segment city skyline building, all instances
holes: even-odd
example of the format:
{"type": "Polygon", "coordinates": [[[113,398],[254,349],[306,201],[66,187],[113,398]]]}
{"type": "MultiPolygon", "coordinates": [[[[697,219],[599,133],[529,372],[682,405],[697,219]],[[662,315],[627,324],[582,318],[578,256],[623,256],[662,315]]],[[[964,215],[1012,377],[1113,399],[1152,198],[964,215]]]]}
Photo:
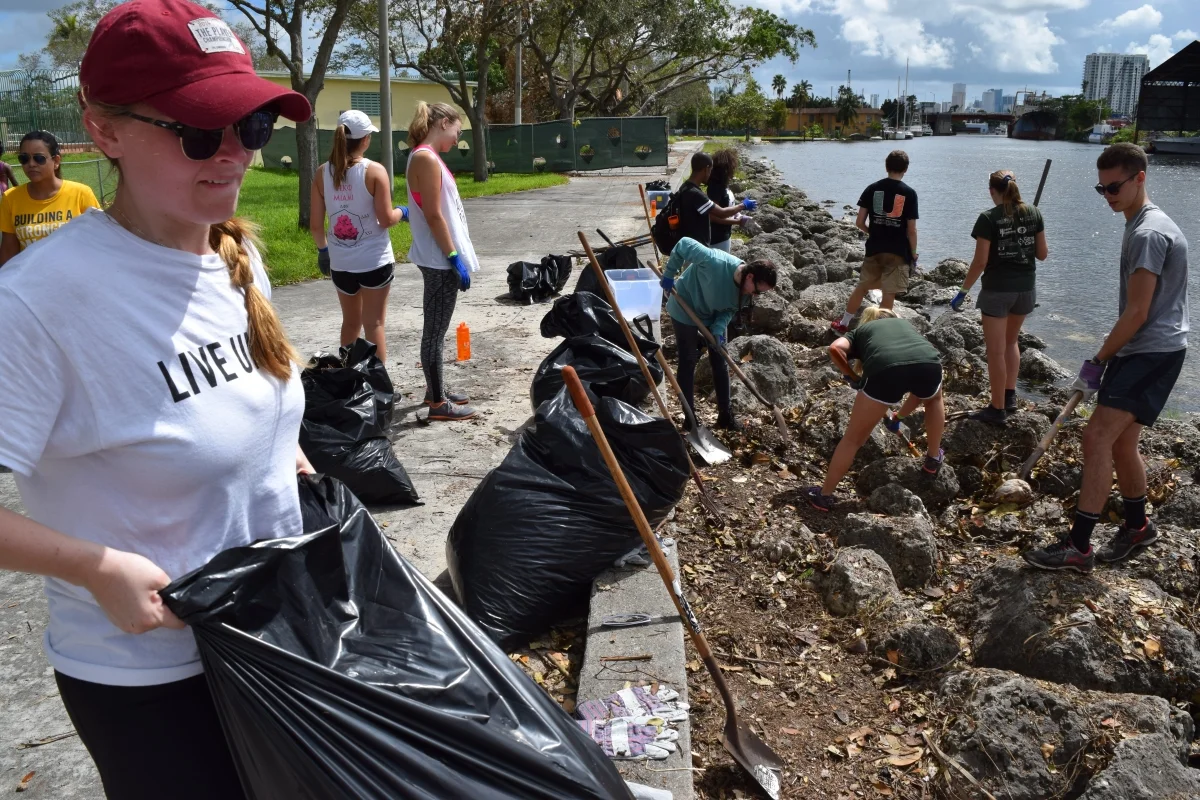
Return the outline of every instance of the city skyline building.
{"type": "Polygon", "coordinates": [[[877,93],[873,93],[870,98],[870,108],[880,108],[879,101],[880,95],[877,93]]]}
{"type": "Polygon", "coordinates": [[[981,106],[985,112],[995,112],[999,103],[1000,96],[995,89],[990,89],[983,92],[981,100],[981,106]]]}
{"type": "Polygon", "coordinates": [[[952,94],[951,105],[957,106],[960,110],[964,110],[966,106],[966,95],[967,85],[964,83],[954,83],[952,89],[952,94]]]}
{"type": "Polygon", "coordinates": [[[1149,68],[1147,55],[1140,54],[1093,53],[1086,56],[1083,73],[1083,92],[1085,99],[1095,101],[1099,100],[1106,101],[1115,114],[1130,115],[1135,113],[1140,92],[1141,81],[1149,68]]]}

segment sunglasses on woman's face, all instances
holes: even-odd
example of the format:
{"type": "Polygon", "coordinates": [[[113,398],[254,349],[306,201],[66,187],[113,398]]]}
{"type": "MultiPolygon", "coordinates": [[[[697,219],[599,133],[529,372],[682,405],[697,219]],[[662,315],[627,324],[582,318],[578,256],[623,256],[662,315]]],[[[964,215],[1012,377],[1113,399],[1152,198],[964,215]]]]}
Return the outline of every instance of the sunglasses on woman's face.
{"type": "MultiPolygon", "coordinates": [[[[189,160],[202,161],[211,158],[220,150],[226,129],[203,129],[176,122],[168,122],[128,112],[130,118],[171,131],[180,138],[183,153],[189,160]]],[[[252,151],[260,150],[270,141],[279,112],[269,109],[260,109],[235,122],[232,126],[243,148],[252,151]]]]}
{"type": "Polygon", "coordinates": [[[44,165],[50,159],[47,155],[39,153],[37,154],[30,154],[22,152],[18,154],[17,158],[19,163],[22,165],[26,165],[30,162],[31,158],[36,165],[44,165]]]}
{"type": "Polygon", "coordinates": [[[1114,196],[1118,194],[1123,185],[1137,177],[1137,173],[1122,181],[1116,182],[1112,182],[1108,184],[1097,184],[1093,187],[1097,193],[1103,195],[1107,194],[1114,196]]]}

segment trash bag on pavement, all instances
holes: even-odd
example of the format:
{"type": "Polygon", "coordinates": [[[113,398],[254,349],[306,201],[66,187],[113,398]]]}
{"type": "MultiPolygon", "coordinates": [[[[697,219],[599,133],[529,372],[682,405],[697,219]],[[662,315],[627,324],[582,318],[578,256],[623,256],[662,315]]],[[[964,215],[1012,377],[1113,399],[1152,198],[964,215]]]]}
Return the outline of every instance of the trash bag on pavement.
{"type": "Polygon", "coordinates": [[[381,505],[421,505],[417,491],[393,450],[386,432],[394,396],[390,379],[378,358],[374,356],[374,345],[360,339],[348,348],[343,348],[341,357],[323,355],[301,373],[305,396],[305,410],[299,437],[301,448],[317,470],[345,482],[363,502],[381,505]]]}
{"type": "MultiPolygon", "coordinates": [[[[634,247],[626,245],[619,245],[605,249],[595,255],[603,271],[630,269],[636,269],[641,266],[638,261],[637,252],[634,247]]],[[[582,271],[574,289],[575,292],[590,292],[601,297],[607,296],[604,290],[600,285],[594,269],[589,263],[582,271]]]]}
{"type": "MultiPolygon", "coordinates": [[[[611,307],[601,296],[588,292],[577,292],[558,298],[540,322],[540,334],[546,338],[583,336],[594,333],[598,334],[608,341],[622,348],[627,348],[627,340],[616,316],[611,307]]],[[[653,354],[657,348],[656,343],[637,335],[635,330],[635,336],[643,353],[648,353],[648,360],[654,362],[653,354]]]]}
{"type": "MultiPolygon", "coordinates": [[[[615,344],[597,333],[584,336],[576,336],[563,340],[540,364],[531,383],[530,394],[532,407],[535,412],[542,403],[555,396],[563,385],[561,371],[564,366],[573,366],[581,380],[589,384],[597,395],[616,398],[635,406],[644,401],[650,390],[636,358],[621,345],[615,344]]],[[[656,383],[661,382],[664,374],[654,358],[658,344],[639,339],[646,345],[641,348],[652,377],[656,383]]]]}
{"type": "MultiPolygon", "coordinates": [[[[641,540],[596,444],[565,388],[538,409],[533,426],[525,430],[502,463],[487,475],[458,514],[447,540],[446,552],[450,578],[466,612],[501,645],[525,642],[586,606],[592,580],[641,540]]],[[[614,398],[598,396],[587,387],[602,428],[651,526],[660,523],[682,496],[689,475],[686,448],[669,420],[652,417],[614,398]]]]}
{"type": "Polygon", "coordinates": [[[554,799],[630,800],[631,796],[613,765],[583,730],[460,610],[393,549],[371,517],[345,486],[329,478],[301,477],[300,492],[305,522],[321,526],[301,535],[230,549],[160,592],[166,604],[195,634],[206,676],[243,785],[251,800],[440,800],[463,797],[484,800],[554,799]]]}
{"type": "Polygon", "coordinates": [[[507,271],[510,298],[522,302],[541,302],[558,293],[564,288],[572,270],[570,256],[547,255],[537,264],[521,261],[510,264],[507,271]]]}

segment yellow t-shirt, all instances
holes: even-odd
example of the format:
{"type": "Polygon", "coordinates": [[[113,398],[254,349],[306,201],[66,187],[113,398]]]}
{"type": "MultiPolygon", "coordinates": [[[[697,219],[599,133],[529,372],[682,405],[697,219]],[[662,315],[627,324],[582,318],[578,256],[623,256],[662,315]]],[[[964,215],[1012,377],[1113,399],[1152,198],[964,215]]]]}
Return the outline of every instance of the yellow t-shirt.
{"type": "Polygon", "coordinates": [[[29,196],[29,183],[8,189],[0,202],[0,232],[17,235],[21,251],[34,242],[43,238],[89,208],[100,206],[91,188],[85,184],[64,180],[58,192],[48,200],[38,200],[29,196]]]}

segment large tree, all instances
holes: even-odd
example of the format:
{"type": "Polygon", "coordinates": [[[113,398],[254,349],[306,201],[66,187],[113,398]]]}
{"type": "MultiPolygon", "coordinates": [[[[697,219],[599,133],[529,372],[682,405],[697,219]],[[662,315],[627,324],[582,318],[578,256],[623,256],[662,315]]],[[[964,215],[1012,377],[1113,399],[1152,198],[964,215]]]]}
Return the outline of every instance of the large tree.
{"type": "Polygon", "coordinates": [[[787,87],[787,81],[784,75],[780,74],[776,74],[772,80],[772,87],[775,92],[778,99],[782,99],[787,87]]]}
{"type": "Polygon", "coordinates": [[[790,23],[764,9],[735,6],[727,0],[624,0],[618,3],[583,0],[523,0],[528,9],[528,47],[534,54],[560,118],[571,119],[578,113],[593,115],[645,114],[666,94],[692,83],[717,80],[782,54],[794,61],[801,46],[816,44],[812,31],[790,23]]]}
{"type": "Polygon", "coordinates": [[[793,108],[801,108],[806,107],[811,97],[812,85],[808,80],[803,80],[793,85],[789,102],[793,108]]]}
{"type": "Polygon", "coordinates": [[[752,130],[762,128],[772,115],[772,106],[755,79],[748,77],[745,88],[741,93],[729,96],[725,102],[725,111],[731,127],[745,130],[746,141],[750,140],[752,130]]]}
{"type": "MultiPolygon", "coordinates": [[[[229,5],[243,14],[247,22],[265,42],[265,57],[276,58],[290,75],[291,88],[304,95],[314,107],[319,94],[324,87],[324,79],[333,51],[352,0],[252,0],[225,0],[229,5]],[[319,44],[309,67],[305,47],[305,23],[320,18],[322,26],[319,44]]],[[[319,162],[316,116],[296,125],[298,188],[298,226],[308,228],[311,216],[310,186],[319,162]]]]}
{"type": "Polygon", "coordinates": [[[850,88],[846,86],[840,86],[836,103],[836,119],[844,128],[854,123],[857,118],[861,102],[859,96],[850,88]]]}
{"type": "MultiPolygon", "coordinates": [[[[471,127],[474,179],[479,182],[488,180],[488,163],[486,145],[486,113],[489,84],[503,79],[502,65],[522,30],[519,20],[530,0],[388,0],[390,26],[389,49],[391,66],[398,70],[410,70],[446,88],[452,101],[464,110],[471,127]]],[[[347,23],[346,34],[354,39],[345,42],[338,64],[368,67],[378,63],[378,3],[357,3],[347,23]]]]}

